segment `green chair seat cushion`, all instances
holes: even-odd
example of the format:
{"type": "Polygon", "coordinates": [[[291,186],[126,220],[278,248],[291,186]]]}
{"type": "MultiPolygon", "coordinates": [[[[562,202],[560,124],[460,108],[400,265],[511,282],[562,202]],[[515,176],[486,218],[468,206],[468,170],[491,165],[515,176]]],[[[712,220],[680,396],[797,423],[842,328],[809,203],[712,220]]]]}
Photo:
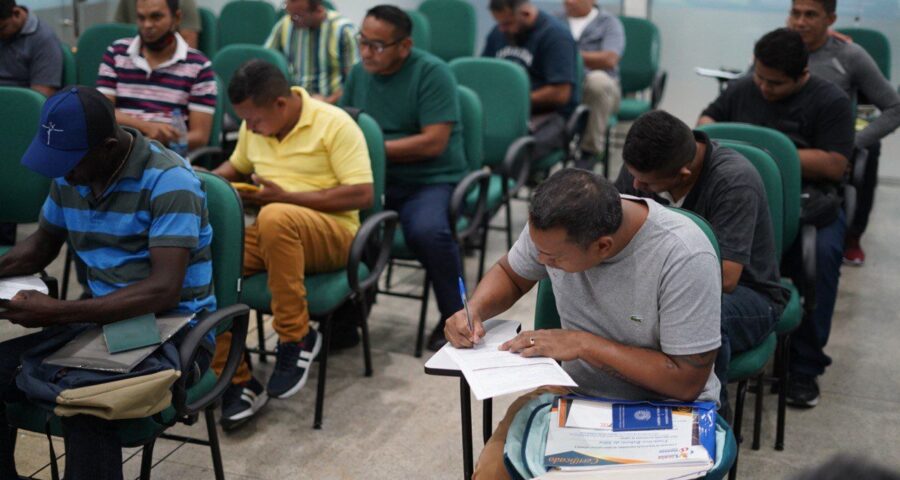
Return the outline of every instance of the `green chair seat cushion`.
{"type": "Polygon", "coordinates": [[[10,246],[0,246],[0,256],[5,255],[12,247],[10,246]]]}
{"type": "MultiPolygon", "coordinates": [[[[406,243],[402,228],[397,228],[395,231],[392,245],[391,256],[396,259],[407,260],[417,260],[416,256],[406,243]]],[[[457,231],[461,231],[468,227],[469,221],[467,217],[462,217],[457,222],[457,231]]]]}
{"type": "Polygon", "coordinates": [[[745,380],[752,377],[765,367],[769,359],[773,356],[777,343],[775,334],[773,333],[766,338],[763,343],[753,349],[742,353],[733,357],[729,365],[728,374],[729,382],[745,380]]]}
{"type": "Polygon", "coordinates": [[[622,98],[617,116],[617,121],[631,121],[636,119],[645,113],[651,110],[651,105],[649,101],[633,98],[622,98]]]}
{"type": "MultiPolygon", "coordinates": [[[[118,436],[123,446],[128,447],[142,445],[160,433],[166,427],[151,417],[123,420],[115,421],[118,436]]],[[[48,412],[39,406],[26,402],[16,402],[7,404],[7,418],[10,425],[18,429],[45,434],[48,416],[48,412]]],[[[188,402],[192,402],[211,390],[216,382],[217,378],[212,369],[208,369],[199,382],[189,389],[187,393],[188,402]]],[[[50,416],[49,421],[50,433],[55,436],[62,436],[63,432],[60,417],[50,416]]],[[[175,415],[174,408],[170,406],[159,414],[165,423],[171,423],[175,415]]]]}
{"type": "MultiPolygon", "coordinates": [[[[487,200],[487,209],[492,212],[497,210],[503,203],[503,192],[502,185],[503,177],[498,174],[491,174],[489,181],[487,200]]],[[[473,188],[469,193],[466,199],[467,207],[474,209],[478,199],[479,192],[479,188],[473,188]]],[[[516,182],[512,179],[507,179],[507,190],[514,188],[516,182]]]]}
{"type": "MultiPolygon", "coordinates": [[[[324,315],[333,311],[342,304],[351,293],[346,270],[342,269],[332,272],[306,275],[304,281],[307,292],[308,309],[311,316],[324,315]]],[[[271,294],[267,286],[267,273],[260,273],[244,278],[241,300],[252,309],[262,311],[267,313],[271,312],[271,294]]],[[[368,265],[360,264],[358,274],[360,279],[365,278],[369,273],[368,265]]]]}
{"type": "Polygon", "coordinates": [[[565,159],[565,152],[562,150],[556,150],[535,161],[531,166],[531,172],[541,172],[546,171],[558,164],[561,164],[565,159]]]}
{"type": "Polygon", "coordinates": [[[802,311],[799,292],[796,287],[789,281],[782,279],[782,285],[790,290],[790,298],[780,318],[775,327],[775,332],[779,335],[783,335],[792,332],[799,326],[802,319],[802,311]]]}

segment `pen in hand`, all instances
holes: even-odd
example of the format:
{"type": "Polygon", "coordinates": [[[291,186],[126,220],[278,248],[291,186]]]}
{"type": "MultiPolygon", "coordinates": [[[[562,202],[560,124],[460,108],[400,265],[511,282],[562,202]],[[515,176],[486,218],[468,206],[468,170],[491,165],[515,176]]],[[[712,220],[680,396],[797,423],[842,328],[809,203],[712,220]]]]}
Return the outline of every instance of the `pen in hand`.
{"type": "Polygon", "coordinates": [[[471,316],[469,310],[467,300],[466,289],[464,281],[461,275],[458,279],[459,292],[466,314],[468,330],[473,336],[473,343],[477,343],[474,338],[475,333],[474,331],[474,327],[471,316]]]}

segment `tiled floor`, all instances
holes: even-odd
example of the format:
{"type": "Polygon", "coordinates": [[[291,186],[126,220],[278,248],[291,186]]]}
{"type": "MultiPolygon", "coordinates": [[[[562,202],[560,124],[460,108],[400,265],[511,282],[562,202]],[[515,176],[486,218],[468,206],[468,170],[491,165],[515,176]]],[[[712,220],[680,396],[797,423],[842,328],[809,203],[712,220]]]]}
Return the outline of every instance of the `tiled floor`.
{"type": "MultiPolygon", "coordinates": [[[[458,387],[453,379],[426,376],[423,372],[424,359],[412,357],[418,305],[413,301],[381,296],[370,317],[375,375],[365,379],[359,347],[330,357],[324,429],[313,430],[314,381],[291,400],[272,400],[255,421],[233,434],[221,434],[226,477],[237,479],[458,478],[462,476],[458,387]]],[[[900,204],[900,186],[881,185],[871,228],[864,241],[870,262],[863,268],[844,267],[831,343],[827,347],[835,362],[822,379],[823,398],[814,410],[788,412],[787,447],[782,453],[774,451],[775,397],[766,396],[761,451],[751,451],[747,443],[741,450],[740,479],[779,479],[839,452],[865,453],[900,469],[897,447],[900,442],[900,371],[897,366],[896,344],[900,336],[900,299],[896,295],[899,278],[900,252],[895,248],[900,231],[900,215],[894,206],[900,204]]],[[[162,440],[156,445],[153,477],[159,479],[209,479],[213,477],[208,448],[162,440]]],[[[20,474],[48,479],[46,438],[22,432],[17,453],[20,474]]],[[[534,298],[533,292],[503,317],[518,320],[528,327],[532,321],[534,298]]],[[[126,452],[125,478],[137,478],[141,459],[134,448],[126,452]]],[[[419,274],[398,271],[395,280],[412,288],[420,284],[419,274]]],[[[501,235],[492,233],[490,259],[497,259],[505,245],[501,235]]],[[[203,437],[206,433],[202,421],[190,428],[180,427],[175,431],[203,437]]],[[[506,397],[495,400],[494,419],[502,415],[512,398],[506,397]]],[[[517,229],[523,225],[526,205],[519,203],[513,206],[517,229]]],[[[480,432],[481,416],[475,408],[475,431],[480,432]]],[[[0,336],[9,334],[10,327],[0,322],[0,336]]],[[[468,258],[469,272],[475,273],[475,258],[468,258]]],[[[50,270],[58,276],[62,270],[58,261],[50,270]]],[[[257,369],[263,376],[269,372],[271,363],[257,369]]],[[[745,417],[748,425],[753,421],[750,408],[745,417]]],[[[431,324],[437,315],[432,304],[431,324]]],[[[482,446],[475,440],[476,455],[482,446]]]]}

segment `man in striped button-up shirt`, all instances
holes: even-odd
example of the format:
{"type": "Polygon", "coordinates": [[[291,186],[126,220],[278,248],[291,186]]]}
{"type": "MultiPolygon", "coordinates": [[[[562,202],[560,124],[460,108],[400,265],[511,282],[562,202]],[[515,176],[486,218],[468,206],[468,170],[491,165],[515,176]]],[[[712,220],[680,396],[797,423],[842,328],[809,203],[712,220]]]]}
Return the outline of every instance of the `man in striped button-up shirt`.
{"type": "Polygon", "coordinates": [[[334,104],[341,98],[343,85],[351,68],[359,59],[358,47],[356,37],[357,29],[350,21],[335,11],[326,9],[322,0],[286,0],[286,14],[274,27],[265,47],[283,52],[290,65],[292,75],[291,82],[304,88],[312,97],[334,104]]]}

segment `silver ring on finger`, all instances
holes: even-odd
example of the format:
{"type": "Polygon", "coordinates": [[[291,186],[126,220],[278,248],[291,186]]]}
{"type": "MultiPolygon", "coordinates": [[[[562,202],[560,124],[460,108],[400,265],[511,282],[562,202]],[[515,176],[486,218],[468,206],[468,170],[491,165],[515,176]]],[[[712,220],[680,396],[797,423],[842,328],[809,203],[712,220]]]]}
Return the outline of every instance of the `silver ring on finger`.
{"type": "Polygon", "coordinates": [[[533,346],[535,345],[535,341],[534,337],[530,337],[529,340],[531,346],[533,346]]]}

